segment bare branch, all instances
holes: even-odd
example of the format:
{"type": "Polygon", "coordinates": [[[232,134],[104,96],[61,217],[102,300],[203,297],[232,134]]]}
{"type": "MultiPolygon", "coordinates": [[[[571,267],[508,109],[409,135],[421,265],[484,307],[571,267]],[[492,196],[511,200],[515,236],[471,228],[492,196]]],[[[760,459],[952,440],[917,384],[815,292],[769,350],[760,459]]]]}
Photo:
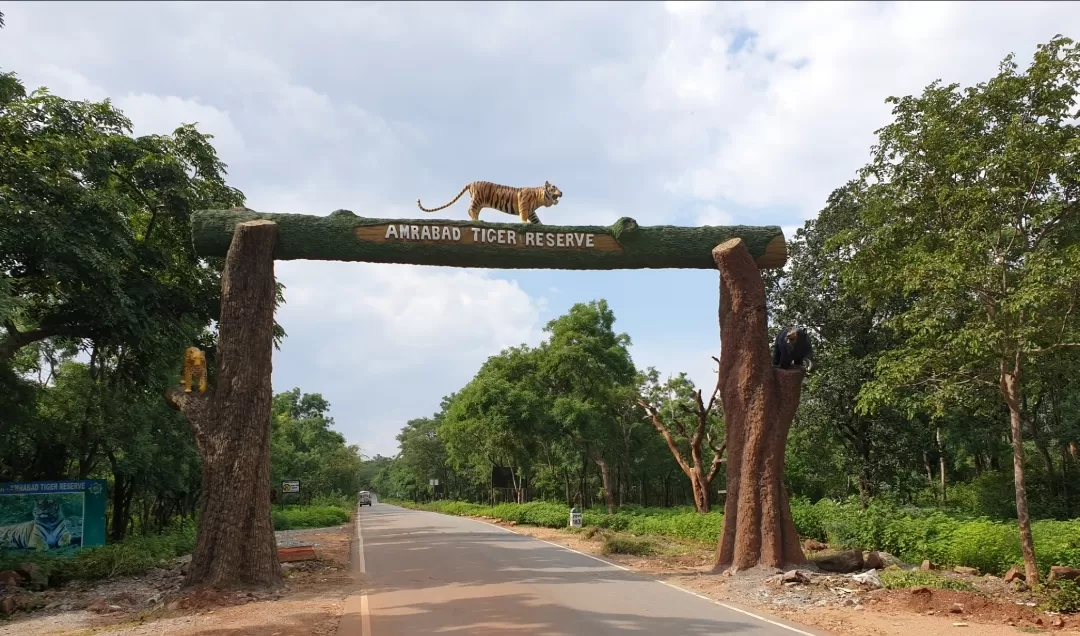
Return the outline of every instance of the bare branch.
{"type": "Polygon", "coordinates": [[[673,456],[684,473],[689,477],[691,476],[691,468],[683,457],[670,431],[665,427],[660,419],[657,411],[642,400],[639,400],[639,404],[645,409],[653,424],[654,428],[661,434],[673,456]]]}

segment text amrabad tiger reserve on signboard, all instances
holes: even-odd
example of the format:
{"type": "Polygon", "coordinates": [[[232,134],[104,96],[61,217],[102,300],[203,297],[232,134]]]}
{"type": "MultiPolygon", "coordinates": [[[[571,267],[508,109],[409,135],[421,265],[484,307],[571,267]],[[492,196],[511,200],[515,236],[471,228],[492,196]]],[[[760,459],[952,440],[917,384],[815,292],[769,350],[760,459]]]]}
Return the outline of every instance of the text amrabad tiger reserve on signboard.
{"type": "Polygon", "coordinates": [[[0,483],[0,551],[63,551],[84,547],[104,545],[106,525],[106,489],[104,480],[62,480],[58,481],[14,482],[0,483]]]}
{"type": "Polygon", "coordinates": [[[376,242],[408,242],[432,245],[454,245],[518,248],[567,249],[613,252],[621,251],[621,247],[611,235],[586,232],[550,231],[527,229],[518,230],[498,228],[416,223],[398,223],[361,226],[356,231],[359,239],[376,242]]]}

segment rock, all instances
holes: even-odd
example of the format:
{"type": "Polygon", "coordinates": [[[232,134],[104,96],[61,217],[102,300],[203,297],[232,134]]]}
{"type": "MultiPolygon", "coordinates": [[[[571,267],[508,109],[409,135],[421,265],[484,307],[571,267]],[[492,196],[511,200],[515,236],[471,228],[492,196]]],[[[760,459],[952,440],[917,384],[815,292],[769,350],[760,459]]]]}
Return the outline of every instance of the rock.
{"type": "Polygon", "coordinates": [[[85,609],[88,611],[98,613],[104,612],[108,607],[108,601],[103,597],[97,597],[89,603],[85,609]]]}
{"type": "Polygon", "coordinates": [[[1036,617],[1034,621],[1035,624],[1040,626],[1044,624],[1044,621],[1042,617],[1036,617]]]}
{"type": "Polygon", "coordinates": [[[968,576],[978,576],[978,569],[976,568],[964,566],[956,566],[953,570],[955,573],[968,576]]]}
{"type": "Polygon", "coordinates": [[[1061,566],[1055,565],[1050,568],[1049,580],[1080,580],[1080,568],[1076,568],[1065,566],[1061,566]]]}
{"type": "Polygon", "coordinates": [[[920,566],[920,570],[925,571],[929,571],[932,569],[932,565],[930,561],[928,560],[924,560],[920,566]]]}
{"type": "Polygon", "coordinates": [[[860,574],[856,574],[851,578],[863,585],[869,586],[873,589],[879,589],[884,587],[876,570],[872,569],[860,574]]]}
{"type": "Polygon", "coordinates": [[[20,587],[22,583],[22,577],[15,571],[11,570],[8,570],[0,572],[0,586],[10,588],[20,587]]]}
{"type": "Polygon", "coordinates": [[[855,605],[857,603],[851,598],[846,598],[842,601],[843,606],[850,607],[855,605]]]}
{"type": "Polygon", "coordinates": [[[1021,581],[1026,581],[1026,576],[1022,573],[1015,567],[1011,567],[1006,573],[1003,577],[1005,582],[1010,583],[1018,580],[1021,581]]]}
{"type": "Polygon", "coordinates": [[[949,612],[951,613],[960,614],[964,612],[964,606],[960,603],[953,603],[950,608],[949,612]]]}
{"type": "Polygon", "coordinates": [[[1060,616],[1054,616],[1051,621],[1050,625],[1054,628],[1063,628],[1065,624],[1064,619],[1060,616]]]}
{"type": "Polygon", "coordinates": [[[884,569],[885,564],[881,556],[877,551],[869,551],[864,557],[864,567],[868,569],[875,570],[884,569]]]}
{"type": "Polygon", "coordinates": [[[166,609],[170,611],[176,611],[182,608],[182,604],[180,600],[174,600],[167,604],[166,609]]]}
{"type": "Polygon", "coordinates": [[[22,563],[14,570],[19,574],[28,580],[31,580],[42,573],[35,563],[22,563]]]}
{"type": "Polygon", "coordinates": [[[863,566],[863,556],[861,550],[854,549],[815,559],[813,561],[820,569],[831,572],[844,573],[849,573],[859,571],[863,566]]]}
{"type": "Polygon", "coordinates": [[[804,551],[819,551],[827,549],[828,546],[816,540],[811,538],[804,541],[803,546],[804,551]]]}
{"type": "Polygon", "coordinates": [[[1015,580],[1011,585],[1012,589],[1017,592],[1023,592],[1028,591],[1028,587],[1024,580],[1015,580]]]}
{"type": "Polygon", "coordinates": [[[14,611],[15,607],[15,602],[14,598],[10,597],[4,597],[0,599],[0,616],[8,616],[14,611]]]}
{"type": "Polygon", "coordinates": [[[810,577],[804,573],[798,570],[792,570],[783,574],[781,580],[786,583],[792,583],[805,584],[810,582],[810,577]]]}
{"type": "Polygon", "coordinates": [[[932,590],[925,586],[918,586],[910,589],[910,594],[914,596],[921,595],[932,596],[932,590]]]}

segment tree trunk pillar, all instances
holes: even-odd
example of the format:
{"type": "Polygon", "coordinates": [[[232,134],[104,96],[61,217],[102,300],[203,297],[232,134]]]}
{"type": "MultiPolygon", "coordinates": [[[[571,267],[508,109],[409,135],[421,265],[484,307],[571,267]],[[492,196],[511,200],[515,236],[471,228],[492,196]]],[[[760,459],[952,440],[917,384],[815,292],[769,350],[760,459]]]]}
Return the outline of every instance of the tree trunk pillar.
{"type": "Polygon", "coordinates": [[[270,485],[270,431],[272,388],[271,380],[275,299],[274,250],[277,228],[272,221],[258,220],[238,224],[223,271],[217,359],[218,373],[211,391],[186,393],[179,387],[169,391],[168,400],[185,414],[192,428],[202,463],[202,498],[198,536],[185,587],[276,587],[283,583],[271,518],[270,485]]]}
{"type": "Polygon", "coordinates": [[[765,289],[758,268],[741,239],[732,239],[717,246],[712,253],[720,274],[720,301],[719,318],[722,346],[720,358],[720,390],[726,426],[727,486],[723,529],[718,544],[715,573],[725,569],[742,570],[757,566],[780,567],[806,563],[794,525],[789,502],[783,482],[786,444],[791,423],[798,407],[804,373],[801,369],[782,370],[773,367],[767,346],[765,289]]]}

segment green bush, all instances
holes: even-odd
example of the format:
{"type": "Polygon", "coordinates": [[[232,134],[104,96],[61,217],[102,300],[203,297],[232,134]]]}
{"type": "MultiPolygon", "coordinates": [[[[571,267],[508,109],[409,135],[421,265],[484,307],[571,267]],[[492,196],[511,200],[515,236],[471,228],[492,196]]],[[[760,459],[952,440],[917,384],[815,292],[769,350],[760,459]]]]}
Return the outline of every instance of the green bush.
{"type": "Polygon", "coordinates": [[[195,543],[195,528],[190,525],[182,529],[174,529],[160,535],[132,536],[121,542],[98,547],[90,547],[62,555],[0,553],[0,571],[14,568],[23,563],[34,563],[53,585],[68,580],[93,580],[140,574],[153,567],[168,567],[173,560],[192,551],[195,543]]]}
{"type": "MultiPolygon", "coordinates": [[[[881,498],[863,510],[855,499],[842,502],[822,500],[812,504],[797,498],[791,505],[796,530],[803,536],[825,541],[834,549],[861,548],[885,551],[909,563],[919,563],[925,559],[945,567],[963,565],[977,568],[982,572],[999,574],[1022,561],[1016,523],[968,517],[956,512],[897,505],[881,498]]],[[[625,506],[610,516],[602,507],[583,511],[583,525],[636,535],[673,537],[714,545],[722,529],[724,515],[718,511],[702,515],[689,508],[645,508],[637,506],[625,506]]],[[[460,502],[437,501],[425,504],[395,502],[409,507],[459,515],[482,515],[523,524],[554,528],[568,527],[569,510],[563,505],[549,502],[509,503],[492,507],[460,502]]],[[[1045,576],[1052,564],[1080,567],[1080,520],[1066,521],[1043,520],[1032,523],[1040,569],[1045,576]]]]}
{"type": "Polygon", "coordinates": [[[288,507],[283,510],[277,509],[272,510],[273,525],[275,530],[284,530],[310,528],[321,528],[338,526],[349,521],[351,515],[350,508],[344,508],[336,506],[306,506],[302,507],[288,507]]]}
{"type": "Polygon", "coordinates": [[[1072,581],[1054,580],[1040,586],[1037,592],[1040,608],[1049,611],[1068,613],[1075,613],[1080,612],[1080,585],[1072,581]]]}
{"type": "Polygon", "coordinates": [[[974,587],[965,581],[948,578],[936,573],[917,570],[910,571],[900,570],[883,570],[880,575],[883,586],[888,589],[899,589],[917,587],[921,586],[931,588],[961,591],[975,591],[974,587]]]}

